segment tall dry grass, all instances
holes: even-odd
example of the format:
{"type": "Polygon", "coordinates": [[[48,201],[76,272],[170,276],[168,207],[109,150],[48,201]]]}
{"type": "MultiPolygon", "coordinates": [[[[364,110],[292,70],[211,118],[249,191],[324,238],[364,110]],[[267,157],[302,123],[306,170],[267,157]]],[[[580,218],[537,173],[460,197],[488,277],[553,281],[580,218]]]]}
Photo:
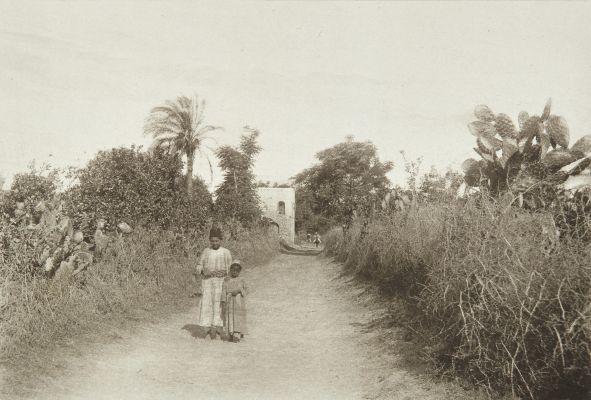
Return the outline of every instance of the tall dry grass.
{"type": "Polygon", "coordinates": [[[387,293],[405,299],[418,314],[411,326],[427,340],[432,358],[445,370],[463,374],[479,385],[485,386],[491,393],[508,392],[527,398],[591,398],[591,279],[590,246],[580,241],[554,238],[550,214],[525,212],[482,198],[465,203],[425,205],[407,211],[376,217],[365,236],[357,225],[344,234],[340,229],[333,230],[325,239],[327,251],[342,261],[348,271],[376,283],[387,293]]]}
{"type": "MultiPolygon", "coordinates": [[[[90,266],[86,272],[75,277],[49,279],[39,274],[27,274],[23,268],[14,264],[17,260],[4,260],[0,265],[0,365],[8,374],[6,385],[16,385],[28,379],[26,375],[36,376],[51,369],[52,359],[61,346],[82,335],[107,329],[128,318],[184,310],[193,303],[189,297],[194,291],[197,283],[192,276],[199,252],[209,244],[204,234],[182,240],[168,232],[155,232],[139,230],[114,247],[101,261],[90,266]]],[[[228,240],[223,245],[230,249],[234,257],[242,259],[247,268],[267,261],[278,252],[278,238],[269,235],[264,231],[243,231],[239,240],[228,240]]]]}

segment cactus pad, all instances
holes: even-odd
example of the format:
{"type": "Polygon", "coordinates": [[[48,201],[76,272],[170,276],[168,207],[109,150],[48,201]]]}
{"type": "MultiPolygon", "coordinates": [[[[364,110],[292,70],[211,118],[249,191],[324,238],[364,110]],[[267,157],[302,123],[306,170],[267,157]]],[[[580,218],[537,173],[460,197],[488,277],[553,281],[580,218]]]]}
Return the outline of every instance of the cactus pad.
{"type": "Polygon", "coordinates": [[[478,165],[478,161],[472,158],[468,158],[470,159],[466,159],[462,164],[461,167],[464,172],[465,173],[469,173],[474,167],[478,165]]]}
{"type": "Polygon", "coordinates": [[[507,114],[501,113],[496,116],[495,121],[495,126],[496,130],[501,137],[516,137],[516,130],[514,124],[511,119],[507,114]]]}
{"type": "Polygon", "coordinates": [[[502,147],[502,141],[490,135],[486,135],[482,134],[477,139],[477,143],[480,150],[487,153],[492,154],[501,149],[502,147]]]}
{"type": "Polygon", "coordinates": [[[547,101],[542,114],[541,119],[543,121],[547,120],[549,118],[551,110],[551,107],[552,101],[550,97],[547,101]]]}
{"type": "Polygon", "coordinates": [[[587,135],[582,137],[572,146],[571,151],[580,153],[584,155],[586,155],[591,152],[591,135],[587,135]]]}
{"type": "Polygon", "coordinates": [[[495,127],[491,124],[487,122],[479,121],[475,121],[468,124],[468,128],[473,136],[479,136],[484,134],[494,136],[496,133],[495,127]]]}
{"type": "Polygon", "coordinates": [[[568,148],[569,140],[569,129],[566,121],[563,117],[551,115],[546,122],[546,130],[550,136],[551,140],[555,143],[564,148],[568,148]]]}
{"type": "Polygon", "coordinates": [[[531,137],[536,136],[539,134],[540,125],[539,124],[541,120],[539,116],[530,116],[524,123],[519,136],[519,140],[526,140],[531,137]]]}
{"type": "Polygon", "coordinates": [[[494,121],[495,117],[494,113],[491,110],[488,106],[484,105],[477,105],[475,108],[474,113],[478,120],[485,122],[490,122],[494,121]]]}
{"type": "Polygon", "coordinates": [[[502,156],[500,160],[501,165],[504,169],[507,163],[512,156],[519,150],[516,139],[508,137],[503,138],[502,151],[502,156]]]}
{"type": "Polygon", "coordinates": [[[523,129],[523,127],[526,121],[530,118],[529,114],[525,111],[521,111],[518,116],[518,122],[520,129],[523,129]]]}
{"type": "Polygon", "coordinates": [[[557,170],[577,160],[577,156],[573,155],[569,150],[565,149],[557,149],[548,152],[545,156],[543,160],[543,164],[550,170],[557,170]]]}

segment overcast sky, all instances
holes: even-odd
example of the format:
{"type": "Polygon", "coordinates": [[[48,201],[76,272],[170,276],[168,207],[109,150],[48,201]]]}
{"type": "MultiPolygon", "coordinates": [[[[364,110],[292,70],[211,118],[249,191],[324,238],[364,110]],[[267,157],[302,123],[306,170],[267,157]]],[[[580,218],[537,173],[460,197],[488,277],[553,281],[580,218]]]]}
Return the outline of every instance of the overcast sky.
{"type": "MultiPolygon", "coordinates": [[[[32,159],[60,166],[81,166],[99,150],[124,145],[150,143],[142,134],[142,125],[151,107],[182,94],[196,94],[207,100],[206,122],[226,128],[218,137],[219,144],[236,144],[244,124],[260,129],[263,149],[254,169],[260,180],[284,181],[313,163],[315,153],[345,139],[347,135],[376,143],[381,158],[397,163],[391,177],[396,184],[405,178],[399,150],[405,150],[409,158],[423,156],[425,169],[431,164],[444,171],[472,156],[473,139],[466,127],[475,104],[486,103],[496,112],[506,112],[515,119],[521,109],[540,114],[547,97],[553,97],[554,112],[567,118],[573,139],[591,133],[591,7],[590,3],[488,3],[262,2],[218,3],[166,2],[0,2],[0,174],[8,177],[24,169],[32,159]]],[[[203,161],[195,167],[209,181],[203,161]]],[[[221,180],[217,171],[213,184],[221,180]]]]}

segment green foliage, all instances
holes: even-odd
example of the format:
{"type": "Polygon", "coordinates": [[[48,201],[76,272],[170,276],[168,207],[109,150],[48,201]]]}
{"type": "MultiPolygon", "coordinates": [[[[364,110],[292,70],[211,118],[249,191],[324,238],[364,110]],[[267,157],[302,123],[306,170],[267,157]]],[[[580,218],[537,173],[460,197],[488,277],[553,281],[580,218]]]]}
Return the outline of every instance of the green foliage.
{"type": "Polygon", "coordinates": [[[296,205],[295,210],[295,229],[297,232],[304,231],[309,232],[315,229],[313,220],[314,214],[312,208],[314,199],[311,192],[307,191],[296,185],[295,194],[295,201],[296,205]]]}
{"type": "Polygon", "coordinates": [[[102,218],[107,221],[107,227],[113,228],[118,223],[123,221],[134,226],[143,225],[167,228],[199,229],[208,222],[211,203],[211,197],[202,181],[195,179],[195,194],[189,198],[183,185],[182,164],[180,156],[156,149],[152,152],[145,152],[140,148],[130,147],[102,151],[83,168],[76,172],[78,183],[64,194],[66,211],[73,219],[75,225],[81,227],[87,235],[95,229],[97,219],[102,218]]]}
{"type": "Polygon", "coordinates": [[[259,205],[259,200],[256,190],[257,185],[253,171],[255,156],[262,150],[257,141],[259,131],[246,127],[247,134],[242,135],[239,149],[231,146],[222,146],[217,150],[216,155],[219,161],[219,165],[224,174],[224,179],[215,192],[216,199],[215,204],[216,214],[221,221],[233,220],[249,226],[260,219],[262,212],[259,205]]]}
{"type": "Polygon", "coordinates": [[[144,134],[153,137],[153,147],[165,149],[172,154],[179,156],[185,155],[187,159],[187,168],[186,185],[188,193],[193,194],[193,167],[195,156],[199,154],[205,156],[210,165],[210,172],[212,171],[211,163],[205,151],[207,149],[212,150],[207,146],[206,141],[211,138],[208,134],[222,128],[210,125],[205,125],[204,118],[205,100],[199,101],[197,97],[189,98],[185,96],[180,96],[174,101],[166,101],[165,104],[152,109],[144,127],[144,134]]]}
{"type": "Polygon", "coordinates": [[[301,187],[296,186],[295,195],[296,208],[295,209],[295,228],[296,232],[305,232],[307,233],[322,232],[326,231],[338,222],[333,218],[326,217],[322,215],[315,214],[313,209],[314,201],[314,197],[312,193],[301,187]]]}
{"type": "Polygon", "coordinates": [[[2,203],[2,211],[8,215],[13,216],[17,203],[24,203],[24,210],[27,214],[31,215],[35,214],[34,209],[39,202],[53,199],[59,184],[59,178],[58,171],[47,166],[38,169],[31,163],[28,172],[20,173],[15,175],[9,191],[3,196],[2,203]]]}
{"type": "Polygon", "coordinates": [[[390,183],[386,175],[393,167],[393,162],[382,162],[378,159],[376,146],[369,142],[356,142],[350,139],[320,152],[316,156],[320,162],[295,176],[296,197],[301,202],[296,204],[296,209],[301,208],[316,215],[342,223],[349,224],[355,214],[368,214],[387,191],[390,183]]]}

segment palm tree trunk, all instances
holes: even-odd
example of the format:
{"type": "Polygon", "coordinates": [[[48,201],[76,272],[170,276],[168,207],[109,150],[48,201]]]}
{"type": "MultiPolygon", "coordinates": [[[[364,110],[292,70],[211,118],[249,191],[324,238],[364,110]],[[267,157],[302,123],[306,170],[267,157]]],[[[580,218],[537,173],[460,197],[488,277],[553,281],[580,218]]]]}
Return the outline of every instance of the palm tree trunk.
{"type": "Polygon", "coordinates": [[[193,173],[193,166],[194,162],[195,152],[191,150],[187,152],[187,174],[186,178],[187,180],[186,184],[187,192],[189,196],[192,196],[193,192],[193,181],[192,177],[193,173]]]}

